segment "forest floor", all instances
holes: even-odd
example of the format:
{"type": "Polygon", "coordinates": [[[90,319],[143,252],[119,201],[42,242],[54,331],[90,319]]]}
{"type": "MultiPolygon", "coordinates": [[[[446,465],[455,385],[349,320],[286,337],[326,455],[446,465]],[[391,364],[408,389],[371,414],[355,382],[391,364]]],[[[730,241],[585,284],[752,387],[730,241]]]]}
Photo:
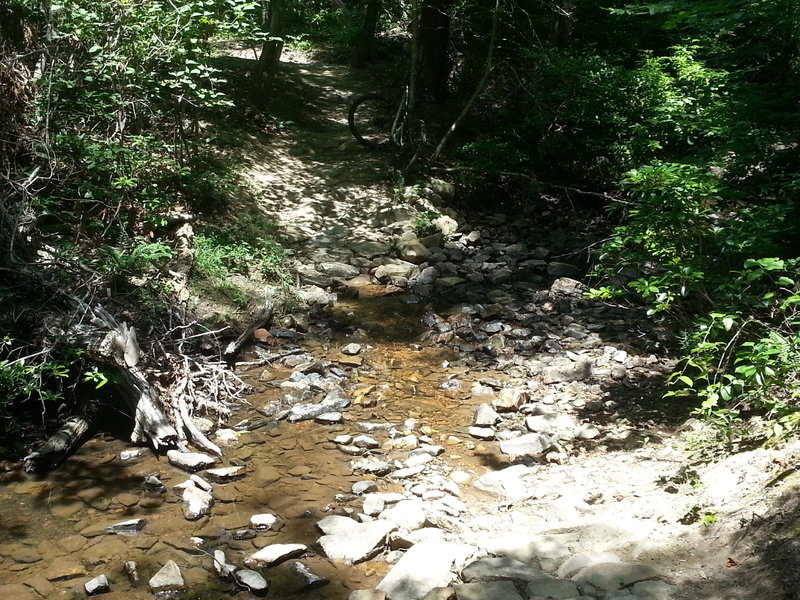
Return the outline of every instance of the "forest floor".
{"type": "MultiPolygon", "coordinates": [[[[268,597],[345,600],[352,590],[374,588],[403,561],[396,549],[351,566],[324,558],[315,524],[327,514],[357,515],[368,510],[350,487],[363,480],[374,481],[380,493],[400,493],[427,511],[427,525],[475,558],[487,553],[514,557],[566,582],[591,563],[622,565],[619,580],[646,571],[640,578],[660,584],[635,586],[634,578],[609,584],[596,577],[581,584],[582,598],[746,600],[756,598],[798,598],[798,445],[748,450],[727,456],[711,453],[710,431],[691,418],[691,407],[666,403],[659,398],[671,366],[669,334],[634,307],[606,306],[581,296],[582,249],[595,239],[596,215],[537,198],[536,220],[503,213],[499,202],[489,196],[468,212],[460,201],[467,192],[433,180],[405,181],[391,168],[391,154],[359,148],[347,131],[346,110],[352,95],[371,92],[369,76],[298,53],[288,53],[268,103],[273,122],[260,134],[252,127],[241,141],[242,182],[257,200],[257,206],[239,206],[218,218],[217,227],[236,226],[237,218],[255,211],[275,224],[304,298],[315,298],[314,311],[288,313],[253,345],[246,359],[270,364],[240,368],[257,392],[228,425],[284,415],[299,400],[320,403],[318,387],[340,392],[353,402],[333,424],[282,421],[228,438],[225,463],[247,467],[247,478],[215,488],[211,514],[188,522],[172,487],[184,478],[181,471],[150,454],[121,462],[122,441],[96,437],[48,479],[29,480],[19,473],[4,477],[0,495],[0,514],[5,530],[0,547],[0,598],[69,598],[82,591],[75,583],[104,572],[113,580],[111,598],[149,598],[151,594],[126,582],[117,563],[136,560],[144,581],[167,559],[177,560],[197,598],[250,598],[249,592],[209,583],[207,551],[223,548],[229,561],[238,565],[253,550],[275,542],[307,544],[304,563],[331,583],[311,590],[296,586],[289,571],[264,569],[273,584],[268,597]],[[430,241],[423,264],[401,260],[421,218],[434,210],[458,225],[446,238],[430,241]],[[250,515],[274,511],[285,525],[250,539],[234,539],[229,532],[248,526],[250,515]],[[142,535],[96,536],[98,526],[135,516],[149,519],[142,535]],[[155,472],[171,491],[159,497],[142,489],[141,478],[155,472]],[[379,448],[359,448],[333,440],[370,431],[379,448]],[[368,460],[388,461],[390,474],[360,473],[368,460]],[[540,435],[549,442],[537,451],[508,444],[540,435]],[[475,418],[480,405],[495,406],[497,414],[475,418]],[[188,535],[206,540],[198,553],[188,535]]],[[[200,298],[195,309],[222,315],[234,309],[200,298]]],[[[258,297],[259,282],[236,280],[258,297]]]]}

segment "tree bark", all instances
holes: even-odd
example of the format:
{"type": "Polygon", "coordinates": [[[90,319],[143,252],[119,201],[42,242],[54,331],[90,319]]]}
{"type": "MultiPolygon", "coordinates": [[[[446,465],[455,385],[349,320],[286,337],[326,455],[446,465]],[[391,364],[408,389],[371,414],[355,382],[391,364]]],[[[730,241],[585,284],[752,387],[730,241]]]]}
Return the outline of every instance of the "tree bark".
{"type": "Polygon", "coordinates": [[[367,0],[366,10],[358,44],[355,53],[353,63],[355,67],[363,67],[368,61],[371,54],[374,42],[381,5],[381,0],[367,0]]]}
{"type": "Polygon", "coordinates": [[[449,54],[450,8],[451,0],[420,0],[419,8],[418,49],[418,54],[415,65],[418,72],[418,79],[417,100],[431,100],[436,103],[441,103],[446,99],[451,65],[449,54]]]}
{"type": "Polygon", "coordinates": [[[272,0],[270,3],[268,25],[267,31],[268,37],[264,42],[262,47],[262,51],[257,64],[255,76],[258,83],[263,84],[264,80],[269,78],[276,70],[280,59],[284,43],[282,36],[284,4],[284,0],[272,0]]]}
{"type": "Polygon", "coordinates": [[[23,467],[26,473],[37,473],[52,469],[64,460],[75,449],[83,442],[91,427],[88,417],[76,416],[69,417],[57,432],[35,451],[27,455],[23,460],[23,467]]]}

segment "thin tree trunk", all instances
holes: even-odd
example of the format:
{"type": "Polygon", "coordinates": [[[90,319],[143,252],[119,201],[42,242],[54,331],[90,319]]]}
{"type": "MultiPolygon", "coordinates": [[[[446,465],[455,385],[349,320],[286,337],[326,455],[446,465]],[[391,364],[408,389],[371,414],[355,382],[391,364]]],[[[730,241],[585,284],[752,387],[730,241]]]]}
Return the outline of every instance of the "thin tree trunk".
{"type": "Polygon", "coordinates": [[[362,28],[358,45],[356,49],[353,64],[357,67],[363,67],[368,61],[372,51],[375,36],[377,28],[378,17],[380,13],[381,4],[381,0],[368,0],[362,28]]]}
{"type": "Polygon", "coordinates": [[[443,150],[448,140],[461,124],[476,102],[485,87],[493,67],[494,52],[495,50],[497,33],[499,26],[499,20],[502,4],[502,0],[496,0],[494,11],[488,51],[484,72],[473,93],[456,119],[444,135],[430,158],[431,161],[436,161],[443,150]]]}

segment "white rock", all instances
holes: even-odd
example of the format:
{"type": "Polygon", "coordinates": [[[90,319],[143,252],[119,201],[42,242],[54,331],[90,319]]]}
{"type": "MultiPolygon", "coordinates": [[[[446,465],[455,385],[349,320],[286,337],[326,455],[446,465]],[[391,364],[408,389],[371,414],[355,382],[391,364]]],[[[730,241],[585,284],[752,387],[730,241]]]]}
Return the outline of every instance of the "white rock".
{"type": "Polygon", "coordinates": [[[193,484],[187,487],[183,490],[182,499],[182,506],[185,518],[189,520],[194,520],[209,513],[214,502],[212,495],[208,492],[199,488],[193,484]]]}
{"type": "Polygon", "coordinates": [[[110,586],[106,574],[102,574],[86,582],[84,585],[85,592],[90,596],[98,594],[102,594],[110,591],[110,586]]]}
{"type": "Polygon", "coordinates": [[[232,575],[236,568],[235,566],[228,563],[224,553],[222,550],[216,549],[213,554],[213,567],[220,576],[226,578],[232,575]]]}
{"type": "Polygon", "coordinates": [[[374,481],[370,480],[363,480],[365,481],[360,481],[353,484],[351,490],[353,494],[360,495],[377,490],[377,485],[374,481]]]}
{"type": "Polygon", "coordinates": [[[377,494],[369,494],[364,497],[363,508],[364,514],[371,516],[376,516],[382,512],[385,508],[385,501],[377,494]]]}
{"type": "Polygon", "coordinates": [[[269,587],[269,583],[259,572],[249,569],[241,569],[234,572],[234,577],[239,585],[251,592],[259,594],[263,594],[269,587]]]}
{"type": "Polygon", "coordinates": [[[385,591],[390,600],[418,600],[422,598],[433,588],[447,586],[454,578],[451,568],[457,555],[461,549],[461,545],[448,542],[431,540],[421,542],[411,547],[406,553],[392,568],[382,581],[378,584],[377,589],[385,591]]]}
{"type": "Polygon", "coordinates": [[[377,520],[364,523],[360,523],[353,527],[336,533],[323,536],[319,538],[318,542],[326,556],[332,560],[353,563],[369,559],[382,549],[387,535],[397,527],[393,522],[382,520],[377,520]]]}
{"type": "Polygon", "coordinates": [[[414,499],[415,500],[404,500],[397,503],[396,505],[385,510],[380,514],[380,518],[393,522],[399,527],[409,531],[421,528],[425,524],[426,518],[426,514],[422,501],[414,499]]]}
{"type": "Polygon", "coordinates": [[[497,423],[501,418],[499,414],[487,403],[481,403],[476,410],[473,419],[473,425],[480,427],[490,427],[497,423]]]}
{"type": "Polygon", "coordinates": [[[352,444],[360,448],[365,448],[374,449],[380,447],[380,443],[372,437],[365,435],[359,435],[352,440],[352,444]]]}
{"type": "Polygon", "coordinates": [[[512,501],[516,501],[523,500],[531,495],[527,482],[522,478],[526,475],[531,473],[532,469],[523,465],[514,465],[498,471],[490,471],[480,477],[475,481],[474,486],[479,489],[512,501]]]}
{"type": "Polygon", "coordinates": [[[538,433],[531,433],[508,440],[505,440],[500,443],[501,452],[509,455],[512,460],[520,457],[531,456],[535,457],[543,453],[547,448],[551,446],[551,441],[546,435],[538,433]]]}
{"type": "Polygon", "coordinates": [[[279,519],[276,515],[268,513],[261,513],[250,516],[250,526],[258,530],[270,530],[277,524],[279,519]]]}
{"type": "Polygon", "coordinates": [[[170,463],[178,467],[191,472],[207,468],[217,462],[217,459],[206,454],[191,452],[184,453],[173,449],[167,452],[167,457],[170,463]]]}
{"type": "Polygon", "coordinates": [[[481,440],[494,440],[496,433],[494,429],[489,427],[472,426],[468,428],[468,432],[471,436],[481,440]]]}
{"type": "Polygon", "coordinates": [[[281,563],[288,559],[298,557],[307,551],[307,546],[303,544],[271,544],[259,550],[244,561],[249,566],[273,566],[281,563]]]}
{"type": "Polygon", "coordinates": [[[216,483],[225,483],[241,477],[245,474],[245,467],[241,466],[233,466],[229,467],[209,469],[204,474],[216,483]]]}
{"type": "Polygon", "coordinates": [[[358,521],[346,516],[338,515],[329,515],[318,522],[317,527],[325,534],[334,534],[351,528],[358,525],[358,521]]]}
{"type": "Polygon", "coordinates": [[[594,564],[583,568],[570,579],[579,583],[587,583],[601,590],[608,591],[618,590],[625,586],[644,580],[657,578],[660,574],[652,568],[646,565],[637,563],[624,563],[613,562],[594,564]]]}
{"type": "Polygon", "coordinates": [[[185,584],[179,567],[173,560],[169,560],[149,581],[149,586],[152,592],[177,591],[185,589],[185,584]]]}

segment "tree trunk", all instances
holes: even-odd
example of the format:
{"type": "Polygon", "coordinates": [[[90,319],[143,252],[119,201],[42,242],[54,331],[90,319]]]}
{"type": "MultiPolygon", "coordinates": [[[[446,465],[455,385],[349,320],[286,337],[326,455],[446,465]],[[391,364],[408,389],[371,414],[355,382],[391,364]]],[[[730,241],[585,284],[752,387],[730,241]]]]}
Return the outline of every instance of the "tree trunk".
{"type": "Polygon", "coordinates": [[[436,103],[442,103],[447,98],[447,89],[451,68],[449,53],[450,8],[451,0],[420,0],[419,13],[418,46],[418,54],[415,65],[418,73],[418,79],[417,100],[430,100],[436,103]]]}
{"type": "Polygon", "coordinates": [[[35,451],[27,455],[23,460],[23,467],[26,473],[37,473],[49,470],[61,463],[73,451],[83,442],[91,427],[89,417],[75,416],[68,418],[57,432],[35,451]]]}
{"type": "Polygon", "coordinates": [[[381,0],[367,0],[366,10],[358,44],[355,52],[353,64],[357,67],[363,67],[368,61],[372,51],[381,7],[381,0]]]}
{"type": "Polygon", "coordinates": [[[276,71],[282,51],[284,42],[282,38],[282,34],[284,5],[284,0],[273,0],[270,2],[268,26],[267,30],[268,38],[263,42],[262,51],[257,64],[255,76],[257,83],[263,85],[263,82],[271,76],[276,71]]]}

